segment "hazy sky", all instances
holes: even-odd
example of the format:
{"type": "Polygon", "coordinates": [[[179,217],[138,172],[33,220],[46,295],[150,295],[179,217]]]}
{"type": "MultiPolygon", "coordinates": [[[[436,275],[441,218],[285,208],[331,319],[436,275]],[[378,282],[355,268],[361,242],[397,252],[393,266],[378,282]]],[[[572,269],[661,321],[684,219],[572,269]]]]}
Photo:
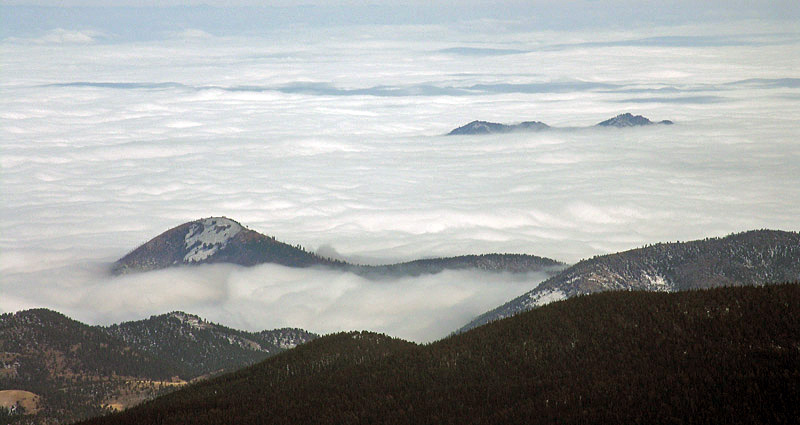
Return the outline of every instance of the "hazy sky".
{"type": "Polygon", "coordinates": [[[0,312],[43,306],[98,324],[182,309],[228,325],[254,329],[297,326],[320,332],[348,329],[371,329],[421,341],[442,337],[479,314],[533,288],[544,276],[447,273],[422,278],[375,282],[344,273],[265,266],[250,269],[222,266],[112,278],[103,273],[111,262],[170,227],[202,217],[221,214],[284,241],[366,262],[388,262],[429,256],[495,252],[531,253],[570,262],[660,241],[688,240],[759,228],[800,230],[800,35],[793,2],[714,4],[664,10],[656,3],[624,3],[542,2],[518,7],[547,12],[530,21],[498,5],[490,18],[462,6],[451,19],[439,9],[416,17],[413,7],[387,18],[385,9],[355,8],[329,19],[326,8],[294,8],[279,17],[206,8],[140,10],[2,7],[0,49],[0,312]],[[560,127],[585,127],[627,111],[677,124],[635,129],[582,129],[483,137],[444,137],[445,132],[476,119],[504,122],[538,120],[560,127]]]}
{"type": "Polygon", "coordinates": [[[82,0],[64,1],[4,1],[0,5],[6,5],[0,14],[3,21],[0,36],[31,34],[54,27],[75,30],[95,29],[107,33],[111,40],[127,39],[158,38],[172,29],[190,27],[219,35],[249,34],[269,32],[282,27],[370,24],[444,24],[463,23],[473,25],[481,21],[503,21],[492,26],[496,32],[516,31],[569,30],[585,28],[611,28],[619,30],[647,29],[654,26],[743,21],[779,21],[796,29],[800,13],[800,6],[794,1],[632,1],[415,1],[270,1],[115,1],[112,8],[107,1],[82,0]],[[48,8],[30,8],[38,4],[48,8]]]}

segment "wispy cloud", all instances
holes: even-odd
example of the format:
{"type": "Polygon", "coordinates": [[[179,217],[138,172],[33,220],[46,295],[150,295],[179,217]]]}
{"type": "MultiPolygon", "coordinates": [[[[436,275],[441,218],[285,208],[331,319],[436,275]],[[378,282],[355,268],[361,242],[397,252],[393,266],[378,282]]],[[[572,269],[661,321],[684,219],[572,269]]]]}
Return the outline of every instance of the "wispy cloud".
{"type": "Polygon", "coordinates": [[[361,88],[340,88],[331,83],[317,82],[295,82],[273,86],[244,85],[234,86],[191,86],[174,82],[81,82],[56,83],[47,85],[53,87],[77,87],[127,89],[162,89],[173,88],[195,90],[219,90],[233,92],[252,92],[257,93],[271,91],[290,94],[302,94],[320,96],[368,96],[391,97],[434,96],[466,96],[520,93],[565,93],[614,88],[618,85],[592,82],[568,81],[516,84],[476,84],[465,86],[439,86],[432,84],[418,84],[402,86],[377,86],[361,88]]]}
{"type": "Polygon", "coordinates": [[[618,102],[629,103],[666,103],[689,104],[704,104],[725,102],[727,99],[722,96],[683,96],[669,97],[663,96],[665,97],[647,97],[633,98],[618,100],[618,102]]]}
{"type": "Polygon", "coordinates": [[[94,30],[77,30],[60,28],[56,28],[48,31],[41,35],[36,37],[13,37],[9,40],[16,42],[29,43],[47,45],[85,45],[95,43],[105,37],[102,32],[94,30]]]}
{"type": "Polygon", "coordinates": [[[516,49],[503,49],[479,47],[452,47],[450,48],[441,49],[436,52],[442,53],[469,56],[495,56],[530,53],[526,50],[516,49]]]}

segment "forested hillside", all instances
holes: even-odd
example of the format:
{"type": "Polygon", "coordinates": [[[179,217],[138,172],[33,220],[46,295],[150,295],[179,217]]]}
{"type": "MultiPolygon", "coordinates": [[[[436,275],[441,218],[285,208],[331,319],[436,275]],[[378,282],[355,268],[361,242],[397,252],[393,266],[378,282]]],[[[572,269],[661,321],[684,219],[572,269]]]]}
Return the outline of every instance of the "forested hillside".
{"type": "Polygon", "coordinates": [[[121,323],[104,328],[106,332],[119,338],[127,344],[173,365],[178,375],[187,380],[206,374],[223,370],[230,370],[250,364],[313,339],[318,336],[304,330],[287,328],[254,333],[233,329],[206,321],[197,316],[181,312],[173,312],[168,314],[153,316],[148,319],[121,323]]]}
{"type": "Polygon", "coordinates": [[[190,380],[241,368],[315,338],[315,334],[298,329],[279,329],[255,333],[240,331],[211,323],[191,314],[175,312],[143,320],[105,327],[86,325],[51,310],[37,309],[0,315],[0,406],[28,406],[12,415],[0,416],[6,422],[31,423],[66,423],[128,407],[178,388],[190,380]]]}
{"type": "Polygon", "coordinates": [[[177,374],[172,364],[166,363],[152,355],[133,348],[99,328],[89,326],[71,319],[59,313],[43,309],[0,315],[0,390],[16,390],[30,392],[39,396],[36,421],[40,423],[65,422],[108,412],[106,408],[116,400],[136,392],[142,399],[154,396],[169,388],[168,382],[177,374]]]}
{"type": "Polygon", "coordinates": [[[655,424],[666,423],[711,424],[794,423],[800,412],[800,287],[797,283],[754,287],[729,287],[671,293],[616,291],[576,297],[483,326],[429,345],[420,346],[377,334],[353,332],[326,336],[248,368],[188,387],[119,414],[83,422],[87,424],[295,424],[299,423],[366,424],[629,423],[655,424]]]}
{"type": "Polygon", "coordinates": [[[350,271],[368,277],[389,277],[414,276],[438,273],[445,270],[458,270],[471,269],[495,272],[522,273],[540,271],[555,274],[565,267],[565,264],[548,258],[524,254],[496,254],[470,255],[415,260],[408,262],[375,266],[351,266],[350,271]]]}
{"type": "Polygon", "coordinates": [[[481,315],[462,328],[462,331],[557,300],[579,295],[611,290],[632,290],[671,291],[733,285],[755,285],[800,280],[800,233],[770,230],[757,230],[734,234],[721,238],[710,238],[687,242],[659,243],[632,250],[600,256],[581,261],[542,283],[530,291],[495,309],[481,315]]]}

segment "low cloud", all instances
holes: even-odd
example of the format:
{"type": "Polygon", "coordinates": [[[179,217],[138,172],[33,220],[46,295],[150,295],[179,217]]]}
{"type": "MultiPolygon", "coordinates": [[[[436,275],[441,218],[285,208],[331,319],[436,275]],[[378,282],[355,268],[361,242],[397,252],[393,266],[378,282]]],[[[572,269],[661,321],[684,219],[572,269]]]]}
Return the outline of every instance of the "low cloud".
{"type": "Polygon", "coordinates": [[[428,342],[444,337],[477,315],[525,292],[546,278],[544,273],[514,274],[473,271],[445,271],[437,274],[403,278],[367,279],[350,273],[325,269],[295,269],[269,264],[248,268],[229,265],[210,265],[177,268],[109,278],[99,266],[91,270],[56,270],[37,285],[25,285],[26,274],[13,275],[6,281],[0,311],[10,311],[45,304],[82,321],[108,324],[126,320],[134,320],[175,310],[183,310],[229,326],[255,331],[283,327],[299,327],[321,333],[358,329],[373,330],[419,342],[428,342]],[[47,295],[40,294],[43,285],[47,288],[47,295]]]}

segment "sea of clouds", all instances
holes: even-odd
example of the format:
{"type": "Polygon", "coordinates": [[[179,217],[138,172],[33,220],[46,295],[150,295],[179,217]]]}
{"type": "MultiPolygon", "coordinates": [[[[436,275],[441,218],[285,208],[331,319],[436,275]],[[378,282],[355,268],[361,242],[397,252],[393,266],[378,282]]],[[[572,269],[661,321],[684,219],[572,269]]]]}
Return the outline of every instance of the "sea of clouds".
{"type": "Polygon", "coordinates": [[[473,25],[351,25],[276,31],[255,35],[227,35],[191,28],[178,29],[158,40],[115,41],[113,34],[90,28],[55,28],[27,37],[7,37],[0,41],[0,313],[44,306],[92,323],[112,323],[180,309],[232,326],[255,330],[293,325],[319,332],[367,328],[418,341],[439,339],[481,313],[535,287],[546,276],[451,272],[415,278],[372,281],[347,273],[266,265],[252,268],[205,266],[110,278],[108,264],[166,229],[201,217],[224,215],[277,239],[363,263],[386,263],[425,257],[496,252],[530,253],[569,262],[661,241],[689,240],[760,228],[800,230],[800,34],[795,26],[755,22],[586,31],[543,31],[491,21],[473,25]],[[447,131],[476,119],[510,123],[535,119],[565,129],[529,134],[447,137],[447,131]],[[583,128],[627,111],[676,125],[626,129],[583,128]]]}

